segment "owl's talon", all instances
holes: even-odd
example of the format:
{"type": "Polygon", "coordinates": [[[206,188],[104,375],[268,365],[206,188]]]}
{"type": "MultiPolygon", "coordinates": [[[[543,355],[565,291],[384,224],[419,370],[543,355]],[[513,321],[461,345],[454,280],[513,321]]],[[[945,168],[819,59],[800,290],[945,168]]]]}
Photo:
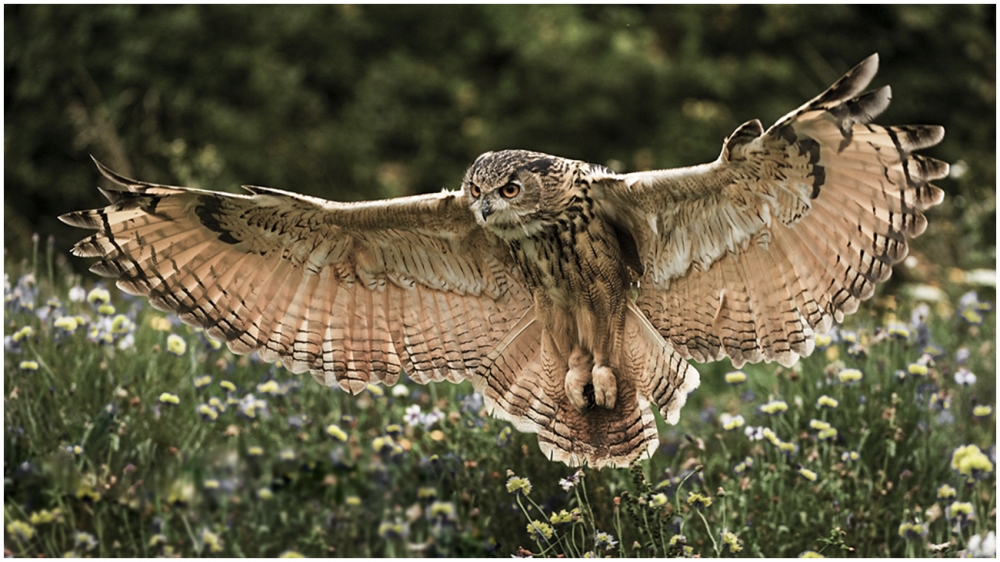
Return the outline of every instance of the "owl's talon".
{"type": "Polygon", "coordinates": [[[597,405],[607,409],[613,409],[615,405],[617,396],[617,388],[615,376],[611,368],[607,366],[594,366],[592,373],[592,378],[594,390],[594,399],[597,405]]]}
{"type": "Polygon", "coordinates": [[[591,408],[595,402],[593,398],[594,394],[592,388],[593,386],[590,381],[591,373],[587,370],[574,366],[569,369],[566,375],[564,390],[572,406],[580,412],[584,412],[591,408]],[[588,401],[587,390],[587,386],[591,387],[590,398],[588,401]]]}

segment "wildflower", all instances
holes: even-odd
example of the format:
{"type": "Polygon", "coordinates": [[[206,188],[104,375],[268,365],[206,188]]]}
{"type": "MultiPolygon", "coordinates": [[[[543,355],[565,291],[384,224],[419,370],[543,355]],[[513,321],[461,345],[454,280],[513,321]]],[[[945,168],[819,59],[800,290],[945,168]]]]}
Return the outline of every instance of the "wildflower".
{"type": "Polygon", "coordinates": [[[26,361],[22,361],[18,364],[20,369],[26,371],[37,371],[39,367],[39,363],[36,361],[32,361],[28,360],[26,361]]]}
{"type": "Polygon", "coordinates": [[[203,488],[210,491],[218,490],[221,486],[221,482],[218,479],[210,478],[203,481],[203,488]]]}
{"type": "Polygon", "coordinates": [[[74,547],[83,547],[85,551],[89,551],[96,547],[98,543],[94,536],[86,532],[79,531],[75,533],[74,540],[74,547]]]}
{"type": "Polygon", "coordinates": [[[560,479],[559,484],[564,490],[568,492],[571,489],[582,479],[583,475],[582,469],[577,469],[574,474],[566,478],[560,479]]]}
{"type": "Polygon", "coordinates": [[[926,364],[923,364],[919,362],[915,362],[908,365],[907,369],[907,373],[913,376],[922,377],[927,376],[929,370],[926,364]]]}
{"type": "Polygon", "coordinates": [[[31,513],[28,521],[33,525],[38,525],[52,523],[60,514],[60,510],[56,509],[51,511],[43,509],[39,511],[31,513]]]}
{"type": "Polygon", "coordinates": [[[946,510],[946,518],[950,521],[954,519],[960,525],[964,524],[965,522],[974,518],[974,510],[972,504],[969,502],[963,502],[955,501],[946,510]]]}
{"type": "Polygon", "coordinates": [[[278,383],[272,379],[264,383],[257,385],[257,391],[263,394],[276,395],[280,391],[280,387],[278,383]]]}
{"type": "Polygon", "coordinates": [[[818,478],[817,473],[809,469],[799,466],[798,472],[801,476],[805,478],[811,482],[815,482],[818,478]]]}
{"type": "Polygon", "coordinates": [[[66,451],[76,456],[80,456],[85,450],[79,445],[71,445],[66,447],[66,451]]]}
{"type": "Polygon", "coordinates": [[[212,380],[212,376],[209,374],[204,374],[195,378],[193,382],[195,389],[201,389],[206,387],[211,384],[212,380]]]}
{"type": "Polygon", "coordinates": [[[204,546],[208,548],[209,552],[214,553],[222,552],[223,548],[223,541],[217,534],[207,529],[203,529],[201,535],[201,540],[204,546]]]}
{"type": "Polygon", "coordinates": [[[953,453],[951,464],[951,468],[959,472],[959,474],[966,477],[969,483],[984,477],[993,471],[993,464],[986,455],[982,453],[978,446],[972,444],[957,448],[953,453]]]}
{"type": "Polygon", "coordinates": [[[69,289],[68,297],[71,302],[81,302],[86,299],[87,294],[85,289],[82,286],[76,285],[69,289]]]}
{"type": "Polygon", "coordinates": [[[87,302],[96,309],[100,306],[110,302],[110,292],[98,283],[87,295],[86,298],[87,302]]]}
{"type": "Polygon", "coordinates": [[[294,450],[290,449],[284,449],[279,452],[279,458],[284,461],[291,461],[295,460],[296,456],[294,450]]]}
{"type": "Polygon", "coordinates": [[[973,416],[980,419],[989,417],[993,411],[992,407],[989,405],[975,405],[972,412],[973,416]]]}
{"type": "Polygon", "coordinates": [[[291,550],[286,550],[278,555],[279,558],[304,558],[305,556],[297,551],[291,550]]]}
{"type": "Polygon", "coordinates": [[[561,524],[572,522],[573,518],[571,514],[564,509],[557,513],[555,511],[550,515],[549,520],[551,523],[556,525],[561,524]]]}
{"type": "Polygon", "coordinates": [[[766,429],[760,426],[756,427],[752,426],[748,426],[744,429],[744,433],[750,441],[756,441],[760,440],[764,438],[763,430],[766,429]]]}
{"type": "Polygon", "coordinates": [[[170,393],[164,392],[159,396],[159,402],[169,405],[178,405],[180,401],[178,396],[170,393]]]}
{"type": "Polygon", "coordinates": [[[453,503],[441,501],[434,501],[427,509],[427,518],[432,521],[438,520],[443,522],[450,521],[454,521],[456,516],[456,509],[453,503]]]}
{"type": "Polygon", "coordinates": [[[407,426],[412,427],[422,423],[423,417],[421,413],[421,409],[419,405],[414,404],[406,408],[403,419],[407,426]]]}
{"type": "Polygon", "coordinates": [[[353,507],[357,507],[361,505],[361,501],[359,497],[354,495],[345,497],[344,501],[346,505],[353,507]]]}
{"type": "Polygon", "coordinates": [[[217,420],[219,415],[218,411],[214,408],[208,404],[203,403],[198,406],[197,410],[203,421],[209,422],[213,422],[217,420]]]}
{"type": "Polygon", "coordinates": [[[823,429],[818,432],[818,438],[821,440],[825,440],[834,439],[838,436],[838,431],[832,427],[827,428],[823,429]]]}
{"type": "Polygon", "coordinates": [[[509,442],[511,438],[513,432],[511,426],[505,426],[499,432],[496,439],[496,443],[498,447],[505,447],[509,442]]]}
{"type": "Polygon", "coordinates": [[[712,499],[705,495],[694,492],[689,492],[687,500],[688,505],[702,509],[710,507],[712,504],[712,499]]]}
{"type": "Polygon", "coordinates": [[[943,500],[946,499],[955,498],[957,493],[955,489],[951,486],[947,484],[944,484],[938,488],[936,493],[936,497],[943,500]]]}
{"type": "Polygon", "coordinates": [[[183,356],[186,351],[187,343],[182,337],[175,334],[170,334],[167,338],[167,351],[171,354],[177,356],[183,356]]]}
{"type": "Polygon", "coordinates": [[[904,383],[907,376],[907,371],[901,369],[897,369],[894,374],[894,378],[900,383],[904,383]]]}
{"type": "Polygon", "coordinates": [[[399,435],[403,432],[403,428],[398,424],[393,423],[386,426],[385,431],[387,434],[394,437],[399,435]]]}
{"type": "Polygon", "coordinates": [[[976,383],[977,378],[975,374],[965,367],[963,366],[958,368],[954,375],[955,380],[957,384],[965,386],[970,386],[976,383]]]}
{"type": "Polygon", "coordinates": [[[720,416],[720,420],[725,430],[730,431],[741,427],[746,423],[742,415],[738,415],[732,416],[725,413],[720,416]]]}
{"type": "Polygon", "coordinates": [[[928,527],[926,523],[910,522],[904,522],[899,525],[898,531],[898,535],[902,538],[909,540],[919,538],[926,537],[928,531],[928,527]]]}
{"type": "Polygon", "coordinates": [[[989,531],[985,536],[973,535],[969,540],[967,544],[967,548],[959,553],[959,557],[992,558],[996,558],[996,543],[994,531],[989,531]]]}
{"type": "Polygon", "coordinates": [[[965,363],[969,358],[971,354],[970,350],[966,347],[961,347],[956,351],[955,356],[955,361],[957,365],[961,365],[965,363]]]}
{"type": "Polygon", "coordinates": [[[830,424],[824,421],[820,420],[812,419],[809,424],[811,428],[820,431],[831,428],[830,424]]]}
{"type": "Polygon", "coordinates": [[[605,551],[609,551],[618,544],[618,541],[609,533],[598,531],[595,536],[595,550],[603,547],[605,551]]]}
{"type": "Polygon", "coordinates": [[[247,447],[247,452],[248,456],[255,457],[259,457],[263,455],[264,451],[263,447],[255,445],[247,447]]]}
{"type": "Polygon", "coordinates": [[[827,408],[833,409],[838,408],[839,402],[835,399],[826,395],[821,395],[817,400],[816,407],[820,409],[827,408]]]}
{"type": "Polygon", "coordinates": [[[762,432],[761,432],[764,438],[774,445],[777,446],[782,442],[777,436],[775,432],[769,428],[763,428],[762,432]]]}
{"type": "Polygon", "coordinates": [[[384,388],[376,384],[372,383],[367,383],[366,390],[375,398],[380,398],[384,396],[385,392],[384,388]]]}
{"type": "Polygon", "coordinates": [[[848,369],[844,369],[839,372],[837,376],[841,383],[847,384],[851,384],[856,382],[862,379],[863,375],[861,371],[857,369],[850,368],[848,369]]]}
{"type": "Polygon", "coordinates": [[[28,542],[34,537],[35,533],[34,527],[28,523],[21,521],[13,521],[6,526],[7,530],[10,535],[20,542],[28,542]]]}
{"type": "Polygon", "coordinates": [[[399,522],[391,522],[385,521],[380,524],[378,532],[379,536],[384,539],[388,539],[403,538],[408,534],[408,530],[406,526],[399,522]]]}
{"type": "Polygon", "coordinates": [[[274,495],[272,491],[269,487],[263,487],[257,490],[257,497],[263,500],[268,500],[273,499],[274,495]]]}
{"type": "Polygon", "coordinates": [[[661,492],[652,495],[650,499],[650,505],[655,508],[664,507],[662,506],[666,505],[668,500],[666,494],[661,492]]]}
{"type": "Polygon", "coordinates": [[[507,491],[512,494],[517,493],[527,496],[530,494],[532,487],[529,479],[515,476],[511,476],[507,482],[506,487],[507,491]]]}
{"type": "Polygon", "coordinates": [[[248,394],[237,402],[239,413],[241,416],[249,419],[256,419],[259,415],[262,417],[268,417],[267,406],[267,401],[256,399],[252,394],[248,394]]]}
{"type": "Polygon", "coordinates": [[[87,503],[96,503],[100,500],[100,496],[89,484],[81,484],[77,489],[75,493],[75,497],[87,503]]]}
{"type": "Polygon", "coordinates": [[[724,529],[721,534],[723,544],[728,547],[731,553],[739,553],[743,549],[737,536],[733,533],[724,529]]]}
{"type": "Polygon", "coordinates": [[[234,392],[238,389],[233,383],[227,380],[220,380],[219,385],[225,390],[229,392],[234,392]]]}
{"type": "Polygon", "coordinates": [[[833,339],[830,335],[826,334],[822,334],[816,333],[814,336],[815,346],[817,350],[823,350],[829,347],[833,343],[833,339]]]}
{"type": "Polygon", "coordinates": [[[227,408],[225,403],[217,397],[210,397],[207,404],[218,412],[221,413],[225,412],[227,408]]]}
{"type": "Polygon", "coordinates": [[[901,324],[890,324],[887,330],[889,337],[894,339],[898,339],[905,340],[909,339],[910,333],[909,329],[905,326],[901,324]]]}
{"type": "Polygon", "coordinates": [[[551,526],[543,522],[536,520],[532,520],[527,526],[527,531],[533,540],[537,542],[546,541],[552,538],[554,532],[551,526]]]}
{"type": "Polygon", "coordinates": [[[781,442],[777,444],[777,446],[779,451],[787,457],[791,457],[795,456],[798,452],[799,448],[796,444],[788,442],[781,442]]]}
{"type": "Polygon", "coordinates": [[[853,462],[859,460],[860,456],[856,451],[845,451],[841,456],[842,461],[846,463],[847,462],[853,462]]]}
{"type": "Polygon", "coordinates": [[[781,400],[774,400],[760,406],[760,411],[769,415],[775,415],[783,413],[788,410],[788,406],[786,402],[781,400]]]}
{"type": "Polygon", "coordinates": [[[73,333],[78,328],[81,323],[76,316],[63,316],[58,318],[54,321],[53,326],[61,330],[66,334],[73,333]]]}
{"type": "Polygon", "coordinates": [[[725,380],[727,384],[734,385],[738,385],[744,383],[747,379],[747,375],[742,371],[733,371],[725,374],[725,380]]]}
{"type": "Polygon", "coordinates": [[[802,558],[826,558],[821,554],[812,550],[804,551],[797,557],[802,558]]]}

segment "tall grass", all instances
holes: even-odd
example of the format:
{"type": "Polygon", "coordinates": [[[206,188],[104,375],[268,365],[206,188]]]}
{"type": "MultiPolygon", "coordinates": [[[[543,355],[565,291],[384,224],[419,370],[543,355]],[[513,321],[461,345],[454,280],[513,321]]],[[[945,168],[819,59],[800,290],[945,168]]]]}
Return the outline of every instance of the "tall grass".
{"type": "Polygon", "coordinates": [[[657,455],[623,470],[579,470],[544,460],[534,439],[489,416],[469,384],[419,386],[404,378],[394,387],[371,386],[359,396],[349,396],[250,357],[239,357],[179,321],[113,289],[78,281],[38,266],[18,268],[5,282],[4,449],[6,550],[13,555],[183,556],[480,556],[521,554],[587,556],[919,556],[987,553],[995,528],[995,318],[991,304],[951,286],[952,300],[927,305],[886,295],[864,308],[831,336],[819,339],[817,352],[790,369],[769,365],[746,366],[744,383],[725,362],[701,366],[703,385],[691,396],[678,426],[661,426],[662,445],[657,455]]]}

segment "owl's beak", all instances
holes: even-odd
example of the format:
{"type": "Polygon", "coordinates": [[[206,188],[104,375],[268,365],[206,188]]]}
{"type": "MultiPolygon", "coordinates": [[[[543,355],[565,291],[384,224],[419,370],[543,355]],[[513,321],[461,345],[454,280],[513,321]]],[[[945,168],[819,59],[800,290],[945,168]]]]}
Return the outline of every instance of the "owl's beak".
{"type": "Polygon", "coordinates": [[[487,218],[493,211],[491,207],[489,199],[484,199],[481,204],[480,211],[481,216],[483,221],[485,222],[487,218]]]}

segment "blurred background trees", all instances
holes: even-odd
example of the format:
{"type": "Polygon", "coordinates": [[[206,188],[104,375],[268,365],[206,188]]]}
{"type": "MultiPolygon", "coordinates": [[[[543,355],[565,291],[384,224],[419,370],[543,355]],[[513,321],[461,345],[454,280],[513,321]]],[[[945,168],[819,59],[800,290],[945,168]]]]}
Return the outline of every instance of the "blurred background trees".
{"type": "Polygon", "coordinates": [[[458,187],[464,169],[482,151],[524,147],[599,163],[624,171],[698,164],[716,158],[724,137],[747,119],[760,118],[766,126],[814,95],[872,52],[880,53],[882,69],[872,85],[892,84],[895,100],[878,122],[889,124],[934,123],[947,127],[945,142],[925,152],[953,164],[953,177],[937,182],[948,194],[944,205],[930,212],[931,226],[914,248],[932,268],[995,268],[995,93],[995,6],[438,6],[8,6],[4,6],[5,45],[4,244],[10,258],[28,255],[32,233],[55,236],[56,250],[65,251],[81,235],[54,219],[63,212],[102,205],[89,153],[125,175],[155,182],[232,190],[242,183],[264,185],[340,200],[386,197],[458,187]]]}

